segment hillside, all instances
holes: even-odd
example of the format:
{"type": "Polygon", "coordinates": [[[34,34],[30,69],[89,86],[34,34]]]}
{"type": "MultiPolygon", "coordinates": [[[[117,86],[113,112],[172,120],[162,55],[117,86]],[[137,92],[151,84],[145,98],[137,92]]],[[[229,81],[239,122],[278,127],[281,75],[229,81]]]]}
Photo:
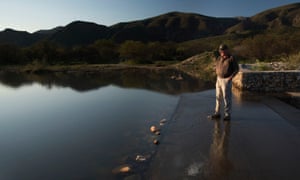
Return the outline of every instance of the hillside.
{"type": "Polygon", "coordinates": [[[13,44],[21,46],[27,46],[31,45],[36,42],[47,37],[45,36],[47,35],[35,33],[32,34],[25,31],[19,31],[11,29],[5,29],[4,31],[0,32],[0,44],[4,44],[8,43],[9,44],[13,44]]]}
{"type": "Polygon", "coordinates": [[[193,77],[209,81],[214,82],[215,78],[214,67],[214,63],[212,62],[213,56],[213,54],[211,53],[201,53],[203,54],[198,54],[187,59],[181,62],[174,65],[171,65],[175,68],[181,70],[186,73],[193,77]]]}
{"type": "Polygon", "coordinates": [[[51,35],[63,29],[65,27],[59,26],[52,29],[48,30],[41,30],[34,32],[34,34],[38,34],[51,35]]]}
{"type": "Polygon", "coordinates": [[[224,33],[226,29],[240,22],[237,18],[217,18],[205,16],[202,15],[189,13],[172,12],[166,14],[151,18],[139,21],[124,23],[119,23],[109,28],[112,30],[112,39],[121,42],[127,40],[152,41],[171,41],[180,42],[199,38],[203,37],[219,35],[224,33]]]}
{"type": "Polygon", "coordinates": [[[211,17],[193,13],[172,12],[145,19],[136,21],[119,23],[108,27],[91,22],[77,21],[71,23],[63,27],[58,27],[47,30],[42,30],[32,33],[8,29],[0,32],[0,44],[8,43],[24,47],[29,46],[37,42],[45,39],[56,43],[65,46],[86,45],[100,39],[110,39],[120,43],[128,40],[132,40],[146,42],[156,41],[165,42],[169,41],[178,42],[183,42],[203,38],[229,34],[230,33],[259,32],[270,30],[274,31],[289,28],[293,28],[299,31],[300,25],[300,3],[296,3],[267,10],[250,17],[222,18],[211,17]]]}
{"type": "Polygon", "coordinates": [[[233,26],[226,31],[229,32],[236,32],[264,30],[280,30],[286,28],[300,28],[300,3],[294,3],[296,4],[292,4],[275,8],[264,11],[260,13],[249,18],[241,18],[241,22],[233,26]]]}
{"type": "Polygon", "coordinates": [[[80,45],[84,45],[92,43],[96,40],[99,39],[105,39],[109,38],[109,28],[105,26],[96,24],[95,23],[79,21],[75,21],[62,28],[51,35],[48,39],[57,43],[67,46],[80,45]]]}

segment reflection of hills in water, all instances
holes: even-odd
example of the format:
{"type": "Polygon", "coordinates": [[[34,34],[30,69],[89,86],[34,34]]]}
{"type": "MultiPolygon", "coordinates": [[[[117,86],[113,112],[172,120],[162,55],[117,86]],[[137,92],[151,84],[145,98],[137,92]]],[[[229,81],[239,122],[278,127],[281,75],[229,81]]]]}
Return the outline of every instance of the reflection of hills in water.
{"type": "Polygon", "coordinates": [[[177,94],[187,92],[192,92],[199,91],[213,87],[212,83],[199,80],[175,69],[158,69],[136,68],[126,68],[128,69],[85,72],[64,72],[38,73],[20,73],[4,72],[0,73],[0,82],[5,85],[15,88],[28,84],[31,84],[36,82],[49,88],[53,86],[68,87],[81,92],[100,88],[112,84],[127,88],[134,88],[145,89],[170,94],[177,94]]]}

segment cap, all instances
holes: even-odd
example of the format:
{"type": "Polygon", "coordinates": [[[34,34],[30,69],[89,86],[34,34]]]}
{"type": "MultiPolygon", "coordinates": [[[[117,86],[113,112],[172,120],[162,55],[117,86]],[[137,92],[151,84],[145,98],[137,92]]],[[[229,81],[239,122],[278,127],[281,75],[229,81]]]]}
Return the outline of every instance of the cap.
{"type": "Polygon", "coordinates": [[[222,44],[219,46],[219,50],[227,50],[228,48],[229,47],[225,44],[222,44]]]}

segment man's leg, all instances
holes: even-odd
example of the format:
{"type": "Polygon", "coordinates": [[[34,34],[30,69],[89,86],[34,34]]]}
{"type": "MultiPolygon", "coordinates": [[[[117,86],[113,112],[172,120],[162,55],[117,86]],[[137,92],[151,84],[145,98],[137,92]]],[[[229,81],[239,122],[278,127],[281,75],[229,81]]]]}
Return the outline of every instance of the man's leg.
{"type": "Polygon", "coordinates": [[[225,119],[227,116],[230,120],[231,111],[232,101],[232,82],[231,80],[227,81],[229,80],[224,80],[224,105],[225,119]]]}
{"type": "Polygon", "coordinates": [[[222,90],[220,79],[221,78],[217,78],[216,87],[216,103],[215,110],[215,114],[218,115],[220,114],[220,109],[221,101],[223,98],[222,99],[223,95],[222,90]]]}

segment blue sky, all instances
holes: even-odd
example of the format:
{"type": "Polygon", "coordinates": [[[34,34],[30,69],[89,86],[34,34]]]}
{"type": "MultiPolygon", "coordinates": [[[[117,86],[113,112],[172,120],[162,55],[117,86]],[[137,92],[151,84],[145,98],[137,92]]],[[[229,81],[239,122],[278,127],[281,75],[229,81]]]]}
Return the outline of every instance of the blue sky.
{"type": "Polygon", "coordinates": [[[17,30],[32,32],[42,29],[50,29],[59,26],[64,26],[76,20],[89,21],[108,26],[121,22],[125,22],[144,19],[173,11],[189,12],[216,17],[222,17],[251,16],[268,9],[288,4],[299,2],[294,0],[265,0],[267,1],[257,0],[246,1],[240,0],[9,0],[0,2],[0,30],[7,28],[11,28],[17,30]]]}

